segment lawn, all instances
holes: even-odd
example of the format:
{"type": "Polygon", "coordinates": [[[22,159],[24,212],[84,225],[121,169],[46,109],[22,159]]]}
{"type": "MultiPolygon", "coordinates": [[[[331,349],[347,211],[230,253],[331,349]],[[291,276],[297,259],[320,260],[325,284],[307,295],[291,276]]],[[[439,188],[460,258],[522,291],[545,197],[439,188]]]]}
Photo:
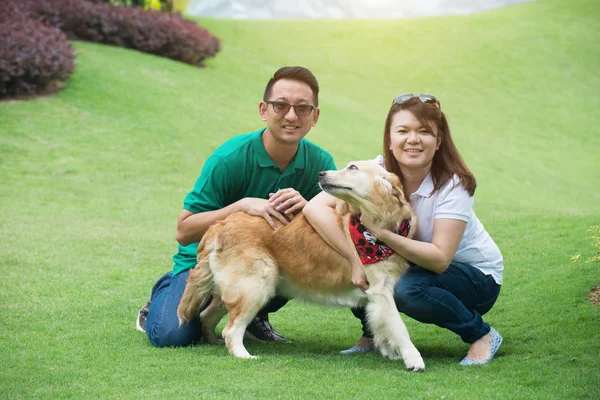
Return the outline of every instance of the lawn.
{"type": "Polygon", "coordinates": [[[587,227],[600,224],[600,129],[598,123],[600,76],[600,3],[593,1],[539,0],[474,15],[392,21],[237,21],[202,19],[198,22],[222,39],[223,50],[202,69],[132,51],[77,41],[77,70],[65,89],[54,96],[0,104],[0,329],[0,398],[447,398],[524,398],[563,399],[600,397],[600,309],[585,298],[600,279],[600,265],[570,262],[573,254],[594,255],[587,227]],[[404,318],[413,341],[425,359],[426,373],[406,373],[402,363],[385,360],[373,353],[352,357],[337,355],[360,335],[359,324],[347,309],[332,309],[293,301],[270,318],[274,326],[293,343],[248,344],[249,351],[261,357],[256,361],[229,358],[224,347],[212,346],[157,350],[134,327],[136,312],[146,301],[155,280],[172,266],[175,224],[185,198],[206,159],[225,139],[263,126],[256,110],[267,80],[280,65],[309,66],[321,83],[321,119],[308,137],[331,152],[339,167],[354,159],[371,158],[380,153],[383,122],[393,96],[408,91],[436,94],[448,115],[456,143],[478,180],[475,211],[503,252],[506,261],[504,285],[498,303],[485,318],[506,338],[497,357],[487,366],[467,368],[457,365],[467,348],[454,334],[404,318]]]}

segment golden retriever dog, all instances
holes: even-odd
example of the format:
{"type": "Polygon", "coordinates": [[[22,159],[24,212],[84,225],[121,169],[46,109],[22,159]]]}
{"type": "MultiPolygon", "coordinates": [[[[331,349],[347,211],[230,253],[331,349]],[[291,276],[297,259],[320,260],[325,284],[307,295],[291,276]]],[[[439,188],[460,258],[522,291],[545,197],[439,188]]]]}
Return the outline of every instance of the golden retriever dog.
{"type": "MultiPolygon", "coordinates": [[[[190,273],[184,293],[177,310],[180,324],[186,323],[198,315],[201,306],[213,297],[211,304],[200,314],[204,339],[209,343],[218,343],[214,329],[228,310],[229,318],[222,334],[230,354],[240,358],[253,358],[244,346],[243,339],[246,327],[261,309],[275,294],[276,290],[285,295],[323,304],[349,307],[366,306],[368,323],[373,333],[375,346],[383,356],[392,359],[402,358],[408,370],[424,371],[424,362],[419,352],[411,341],[407,330],[396,308],[392,290],[408,265],[406,260],[391,250],[389,257],[364,266],[370,288],[364,292],[352,284],[351,264],[323,240],[300,212],[289,224],[274,231],[263,218],[238,212],[211,226],[199,244],[197,265],[190,273]]],[[[352,243],[349,232],[351,216],[371,215],[381,227],[394,230],[404,221],[413,221],[407,236],[412,237],[416,226],[416,218],[405,198],[398,177],[371,161],[351,162],[344,170],[320,172],[319,177],[321,189],[337,198],[336,211],[339,223],[352,243]]]]}

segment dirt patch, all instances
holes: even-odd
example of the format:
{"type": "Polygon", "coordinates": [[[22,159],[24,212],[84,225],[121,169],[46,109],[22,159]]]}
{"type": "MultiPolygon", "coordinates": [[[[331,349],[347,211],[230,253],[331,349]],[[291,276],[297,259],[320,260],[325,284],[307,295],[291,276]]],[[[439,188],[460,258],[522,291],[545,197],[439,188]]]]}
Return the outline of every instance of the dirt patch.
{"type": "Polygon", "coordinates": [[[599,281],[596,287],[589,292],[588,298],[590,302],[591,303],[595,305],[600,306],[600,283],[599,281]]]}

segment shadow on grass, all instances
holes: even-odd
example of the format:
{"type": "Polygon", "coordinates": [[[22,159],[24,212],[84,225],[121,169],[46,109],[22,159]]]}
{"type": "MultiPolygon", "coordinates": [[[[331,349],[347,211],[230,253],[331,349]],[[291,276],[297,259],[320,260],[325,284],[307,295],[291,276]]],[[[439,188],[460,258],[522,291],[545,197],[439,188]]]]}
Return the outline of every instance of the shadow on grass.
{"type": "MultiPolygon", "coordinates": [[[[383,358],[378,351],[351,355],[343,355],[338,353],[345,348],[340,348],[339,343],[335,343],[321,342],[322,343],[293,341],[289,343],[278,342],[272,343],[263,343],[246,341],[245,344],[249,352],[260,357],[281,357],[308,358],[318,360],[337,360],[342,363],[346,363],[349,360],[359,359],[370,364],[378,364],[382,363],[392,368],[397,368],[398,364],[403,365],[402,360],[391,360],[383,358]]],[[[417,347],[426,363],[430,362],[447,364],[448,363],[456,363],[463,358],[467,350],[467,346],[455,345],[446,346],[436,345],[426,345],[417,347]]],[[[223,345],[223,351],[227,352],[226,348],[223,345]]],[[[218,348],[221,346],[214,346],[218,348]]]]}

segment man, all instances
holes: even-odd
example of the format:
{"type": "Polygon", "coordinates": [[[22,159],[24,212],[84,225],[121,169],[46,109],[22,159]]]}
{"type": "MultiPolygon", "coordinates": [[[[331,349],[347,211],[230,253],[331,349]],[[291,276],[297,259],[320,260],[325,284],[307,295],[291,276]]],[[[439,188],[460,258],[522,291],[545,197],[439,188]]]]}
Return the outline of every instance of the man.
{"type": "MultiPolygon", "coordinates": [[[[304,138],[319,119],[318,98],[319,86],[315,77],[308,69],[301,67],[283,67],[277,71],[267,84],[259,109],[261,119],[266,122],[266,127],[258,131],[237,136],[227,141],[208,158],[194,187],[184,200],[184,208],[178,220],[176,236],[180,248],[173,258],[175,263],[174,268],[157,281],[153,287],[150,301],[138,312],[137,329],[145,331],[152,344],[158,347],[173,346],[185,346],[198,342],[201,337],[200,317],[179,328],[176,310],[184,291],[189,270],[195,266],[198,242],[213,223],[239,211],[264,218],[272,228],[276,229],[275,218],[286,225],[320,190],[318,183],[319,171],[336,169],[332,156],[304,138]]],[[[269,323],[268,313],[278,311],[288,300],[277,296],[260,311],[258,315],[247,328],[246,335],[251,338],[268,342],[286,339],[275,332],[269,323]]]]}

